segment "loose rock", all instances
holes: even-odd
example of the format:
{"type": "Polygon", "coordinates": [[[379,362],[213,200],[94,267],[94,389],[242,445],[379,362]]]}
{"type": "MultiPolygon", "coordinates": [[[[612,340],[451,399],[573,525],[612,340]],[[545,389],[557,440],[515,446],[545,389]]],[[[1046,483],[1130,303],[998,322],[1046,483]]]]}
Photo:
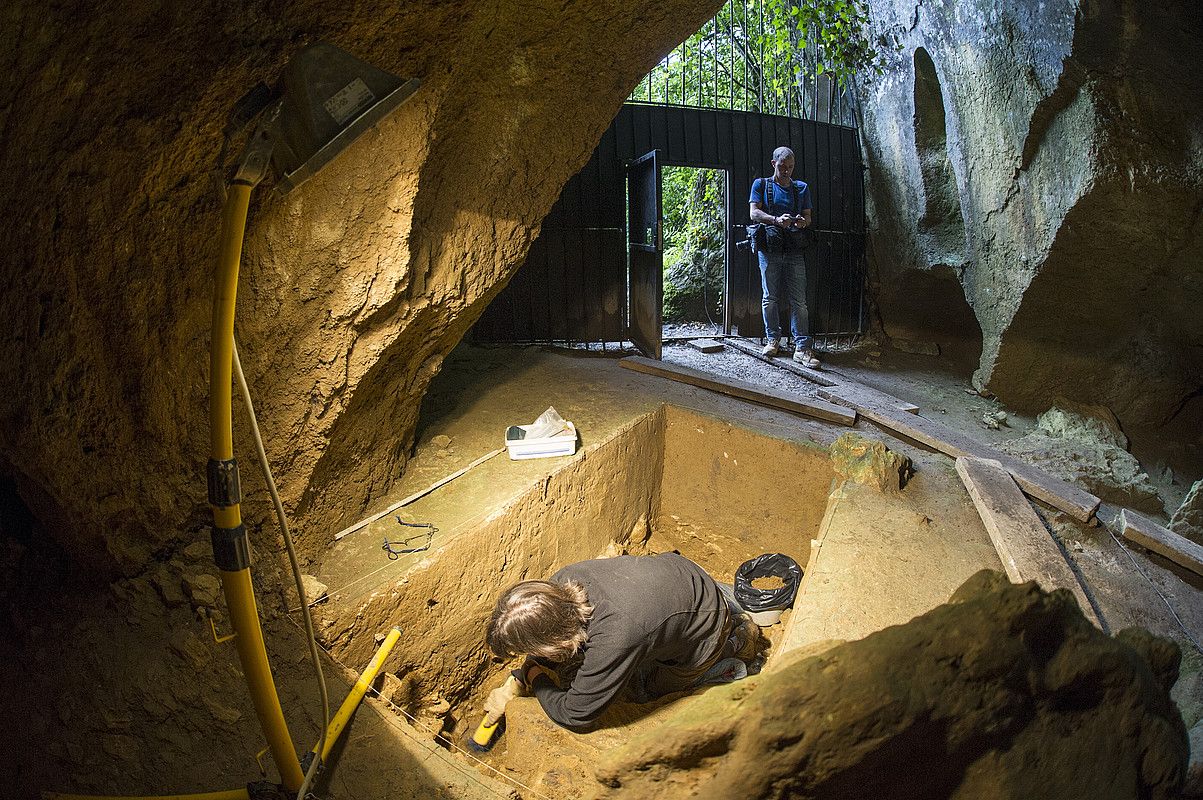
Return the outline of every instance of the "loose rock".
{"type": "Polygon", "coordinates": [[[1110,409],[1104,406],[1073,403],[1064,399],[1058,399],[1057,403],[1037,418],[1037,427],[1052,437],[1098,442],[1127,450],[1129,443],[1127,436],[1123,433],[1117,419],[1110,409]]]}
{"type": "Polygon", "coordinates": [[[216,606],[221,592],[221,586],[218,578],[209,574],[199,574],[195,575],[185,575],[182,580],[182,586],[192,604],[193,608],[211,608],[216,606]]]}
{"type": "Polygon", "coordinates": [[[911,473],[911,462],[909,458],[889,450],[884,443],[849,432],[842,435],[833,443],[829,451],[835,471],[844,478],[855,483],[873,486],[884,492],[898,492],[905,484],[911,473]]]}
{"type": "Polygon", "coordinates": [[[1023,437],[1001,444],[1001,449],[1072,483],[1077,483],[1106,501],[1141,511],[1157,514],[1163,513],[1164,509],[1156,488],[1137,460],[1124,449],[1127,440],[1105,408],[1077,406],[1070,410],[1054,407],[1038,417],[1038,429],[1023,437]]]}
{"type": "MultiPolygon", "coordinates": [[[[313,605],[328,598],[328,586],[314,576],[303,574],[301,579],[307,603],[313,605]]],[[[294,584],[296,582],[290,580],[286,589],[287,601],[290,608],[299,606],[300,602],[294,584]]]]}

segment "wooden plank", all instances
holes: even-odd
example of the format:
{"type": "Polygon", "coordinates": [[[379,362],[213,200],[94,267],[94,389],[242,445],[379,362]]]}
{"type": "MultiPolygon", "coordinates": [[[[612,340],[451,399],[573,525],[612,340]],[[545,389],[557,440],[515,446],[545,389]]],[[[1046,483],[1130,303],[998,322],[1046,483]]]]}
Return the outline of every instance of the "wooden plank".
{"type": "Polygon", "coordinates": [[[1119,520],[1123,535],[1126,539],[1154,552],[1199,575],[1203,575],[1203,546],[1181,536],[1142,515],[1124,508],[1120,513],[1119,520]]]}
{"type": "Polygon", "coordinates": [[[846,378],[836,376],[832,374],[806,368],[787,358],[764,356],[757,345],[735,339],[728,339],[726,343],[748,355],[804,378],[823,387],[819,392],[820,397],[841,405],[855,407],[856,401],[867,400],[913,414],[918,413],[918,406],[860,384],[848,382],[846,378]]]}
{"type": "MultiPolygon", "coordinates": [[[[819,390],[820,397],[837,403],[841,400],[850,401],[853,407],[859,402],[873,402],[911,414],[918,414],[919,406],[908,402],[861,384],[849,383],[838,383],[833,386],[819,390]]],[[[843,401],[844,405],[850,404],[843,401]]]]}
{"type": "MultiPolygon", "coordinates": [[[[728,339],[726,343],[744,353],[772,365],[795,374],[830,390],[819,389],[820,397],[835,402],[829,394],[840,394],[841,398],[855,397],[859,394],[869,398],[874,398],[879,402],[913,414],[918,412],[918,406],[862,385],[853,383],[844,383],[848,379],[836,377],[832,374],[803,367],[789,358],[771,357],[761,354],[759,346],[736,339],[728,339]]],[[[846,401],[840,405],[850,405],[846,401]]]]}
{"type": "Polygon", "coordinates": [[[849,426],[855,425],[856,412],[824,401],[802,397],[736,380],[721,380],[711,374],[638,356],[630,356],[620,360],[620,366],[635,371],[666,378],[764,405],[849,426]]]}
{"type": "Polygon", "coordinates": [[[1007,471],[999,461],[962,456],[956,459],[956,468],[977,509],[1011,581],[1016,584],[1034,579],[1043,590],[1067,589],[1073,593],[1084,615],[1097,627],[1102,627],[1091,603],[1059,544],[1053,538],[1007,471]]]}
{"type": "Polygon", "coordinates": [[[690,346],[704,353],[711,353],[720,351],[724,349],[724,345],[720,342],[709,338],[693,339],[687,340],[690,346]]]}

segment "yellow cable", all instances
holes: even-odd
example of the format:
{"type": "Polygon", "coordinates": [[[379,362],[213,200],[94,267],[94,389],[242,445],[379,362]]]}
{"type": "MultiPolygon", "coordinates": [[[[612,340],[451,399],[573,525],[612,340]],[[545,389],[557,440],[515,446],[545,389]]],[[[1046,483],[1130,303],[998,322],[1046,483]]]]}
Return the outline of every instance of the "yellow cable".
{"type": "Polygon", "coordinates": [[[223,212],[220,251],[216,274],[212,318],[210,362],[210,454],[213,459],[223,461],[233,458],[232,423],[232,360],[235,310],[239,269],[250,196],[253,187],[237,183],[230,186],[223,212]]]}
{"type": "MultiPolygon", "coordinates": [[[[330,715],[328,694],[322,670],[311,616],[307,602],[301,573],[287,519],[270,467],[259,429],[250,391],[240,360],[236,343],[232,351],[234,371],[246,409],[252,437],[265,482],[272,498],[286,548],[298,596],[302,601],[302,608],[307,643],[318,683],[321,705],[323,738],[318,741],[323,742],[330,715]]],[[[320,764],[315,760],[305,772],[303,782],[297,792],[298,800],[302,800],[307,795],[309,787],[316,775],[320,764]]]]}
{"type": "Polygon", "coordinates": [[[128,796],[108,796],[69,794],[50,792],[42,792],[42,800],[249,800],[250,795],[246,788],[237,789],[212,792],[134,797],[128,796]]]}
{"type": "MultiPolygon", "coordinates": [[[[232,422],[232,368],[234,318],[239,267],[251,185],[236,183],[230,186],[223,212],[222,235],[215,283],[210,360],[210,434],[211,458],[218,462],[233,459],[232,422]]],[[[280,704],[265,649],[248,567],[235,572],[221,570],[221,579],[233,628],[237,635],[234,640],[256,713],[285,788],[294,793],[301,787],[304,777],[280,704]]],[[[239,504],[212,508],[216,528],[235,529],[241,524],[239,504]]]]}

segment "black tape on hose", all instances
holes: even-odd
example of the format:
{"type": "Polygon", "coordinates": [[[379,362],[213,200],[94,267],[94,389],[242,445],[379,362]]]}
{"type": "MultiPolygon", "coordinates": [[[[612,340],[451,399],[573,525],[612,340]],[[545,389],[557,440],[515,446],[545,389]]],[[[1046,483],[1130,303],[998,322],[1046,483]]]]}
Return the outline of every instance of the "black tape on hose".
{"type": "Polygon", "coordinates": [[[250,566],[249,544],[245,526],[240,524],[234,529],[212,528],[211,537],[215,562],[220,571],[237,572],[250,566]]]}
{"type": "Polygon", "coordinates": [[[778,553],[771,553],[758,556],[742,564],[736,572],[734,583],[735,598],[746,611],[755,612],[783,609],[792,605],[797,593],[803,573],[798,564],[789,556],[778,553]],[[783,587],[763,590],[752,587],[752,580],[766,577],[777,577],[783,580],[783,587]]]}

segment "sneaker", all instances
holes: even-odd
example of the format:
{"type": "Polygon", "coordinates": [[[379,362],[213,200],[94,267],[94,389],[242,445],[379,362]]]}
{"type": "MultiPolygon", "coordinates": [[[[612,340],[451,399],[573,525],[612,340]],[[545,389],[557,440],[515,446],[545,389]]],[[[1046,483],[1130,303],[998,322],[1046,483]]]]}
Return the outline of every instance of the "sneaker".
{"type": "Polygon", "coordinates": [[[721,660],[711,667],[698,681],[696,685],[703,685],[728,683],[746,678],[748,674],[747,665],[742,661],[734,657],[721,660]]]}
{"type": "Polygon", "coordinates": [[[764,345],[761,351],[762,355],[771,357],[777,355],[779,351],[779,347],[776,339],[772,339],[765,345],[764,345]]]}
{"type": "Polygon", "coordinates": [[[819,369],[822,363],[814,356],[813,351],[801,349],[796,349],[793,355],[793,360],[803,366],[810,369],[819,369]]]}

